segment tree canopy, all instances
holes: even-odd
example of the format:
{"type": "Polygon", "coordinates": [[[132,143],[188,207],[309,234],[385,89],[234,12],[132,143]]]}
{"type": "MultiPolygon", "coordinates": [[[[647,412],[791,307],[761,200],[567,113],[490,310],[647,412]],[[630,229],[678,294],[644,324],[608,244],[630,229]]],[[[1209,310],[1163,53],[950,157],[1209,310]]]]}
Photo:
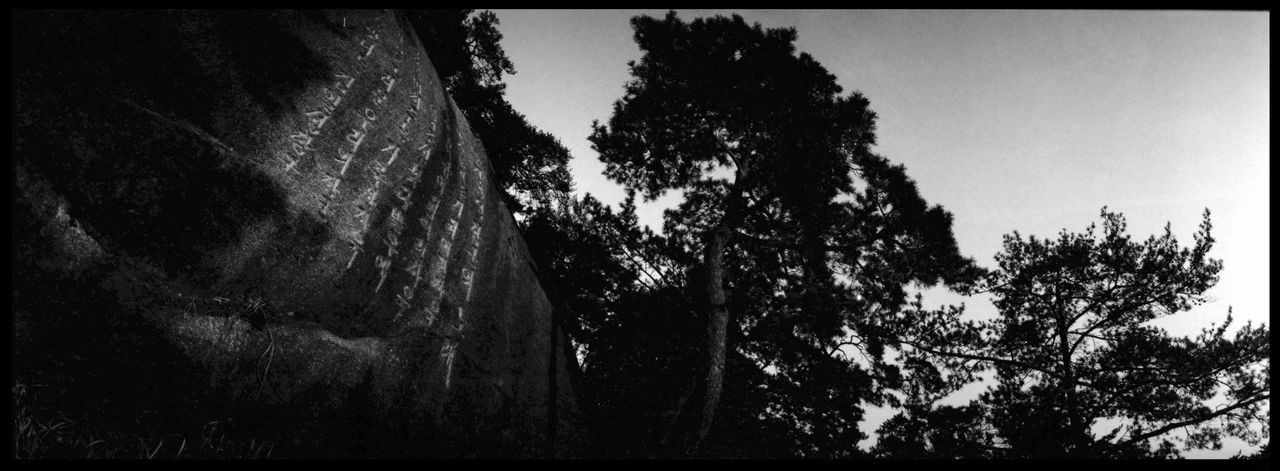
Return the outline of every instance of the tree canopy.
{"type": "Polygon", "coordinates": [[[1196,306],[1216,280],[1222,264],[1206,256],[1212,244],[1207,217],[1193,248],[1180,248],[1169,234],[1136,244],[1124,234],[1124,218],[1104,211],[1103,237],[1063,232],[1057,241],[1009,235],[995,270],[987,271],[960,254],[951,231],[952,214],[924,200],[905,168],[874,152],[876,115],[861,92],[846,93],[814,58],[795,49],[796,30],[763,28],[735,16],[682,20],[673,12],[661,18],[642,16],[631,19],[642,58],[629,64],[632,76],[607,123],[594,123],[590,140],[606,166],[605,174],[628,189],[628,197],[617,211],[590,196],[569,196],[568,153],[553,137],[535,129],[503,99],[502,77],[515,71],[502,49],[495,15],[450,9],[410,15],[449,90],[484,143],[521,224],[545,291],[583,364],[578,390],[594,431],[596,456],[879,457],[1122,457],[1177,456],[1180,448],[1213,446],[1227,435],[1258,441],[1269,432],[1256,426],[1269,400],[1269,330],[1248,325],[1228,338],[1229,320],[1195,338],[1171,338],[1147,322],[1196,306]],[[963,321],[963,306],[929,310],[909,292],[941,283],[970,295],[994,296],[1001,316],[987,322],[963,321]],[[667,212],[662,235],[639,227],[635,198],[651,199],[669,191],[683,192],[684,201],[667,212]],[[882,425],[877,446],[867,455],[857,447],[865,404],[894,406],[902,412],[882,425]],[[937,401],[992,372],[996,385],[970,404],[942,406],[937,401]],[[1106,435],[1091,432],[1102,425],[1119,426],[1106,435]],[[1172,437],[1174,429],[1194,431],[1182,438],[1172,437]]]}
{"type": "MultiPolygon", "coordinates": [[[[1103,209],[1101,235],[1094,224],[1081,233],[1062,231],[1056,239],[1024,238],[1016,232],[1004,238],[1004,249],[996,258],[998,266],[983,282],[1000,314],[994,321],[961,322],[958,309],[934,313],[953,322],[947,326],[932,325],[909,333],[909,346],[994,369],[997,384],[968,407],[930,409],[924,402],[890,421],[881,431],[888,439],[878,451],[887,456],[1110,457],[1176,456],[1182,448],[1220,448],[1223,436],[1236,436],[1256,445],[1267,433],[1269,394],[1269,329],[1248,324],[1230,334],[1231,316],[1193,337],[1173,337],[1151,321],[1183,313],[1206,302],[1206,291],[1216,283],[1223,263],[1207,255],[1214,243],[1208,210],[1191,246],[1180,246],[1167,224],[1163,233],[1138,243],[1127,234],[1124,216],[1103,209]],[[988,446],[956,450],[925,442],[924,436],[952,442],[956,430],[984,431],[988,446]],[[1094,433],[1095,427],[1107,427],[1105,434],[1094,433]]],[[[959,442],[975,443],[980,437],[970,434],[959,442]]]]}
{"type": "Polygon", "coordinates": [[[875,117],[866,98],[856,92],[845,95],[833,76],[809,55],[795,51],[796,31],[749,25],[739,16],[706,18],[685,22],[672,12],[661,19],[641,16],[631,21],[643,57],[630,65],[632,77],[607,124],[596,123],[590,139],[605,163],[607,176],[650,199],[668,190],[683,190],[685,202],[668,212],[664,233],[677,269],[663,276],[682,282],[691,317],[704,326],[701,366],[688,366],[686,376],[698,377],[677,394],[664,444],[695,451],[715,423],[725,424],[713,448],[730,446],[736,423],[776,420],[791,439],[778,454],[801,456],[846,456],[856,452],[863,401],[880,402],[879,389],[897,383],[897,368],[882,361],[883,347],[868,332],[875,319],[903,307],[909,284],[968,283],[979,273],[972,261],[959,255],[951,231],[951,214],[925,202],[903,168],[873,153],[875,117]],[[859,333],[868,336],[866,365],[842,356],[842,342],[859,333]],[[735,403],[719,405],[721,390],[735,403]],[[717,420],[718,408],[734,416],[717,420]]]}

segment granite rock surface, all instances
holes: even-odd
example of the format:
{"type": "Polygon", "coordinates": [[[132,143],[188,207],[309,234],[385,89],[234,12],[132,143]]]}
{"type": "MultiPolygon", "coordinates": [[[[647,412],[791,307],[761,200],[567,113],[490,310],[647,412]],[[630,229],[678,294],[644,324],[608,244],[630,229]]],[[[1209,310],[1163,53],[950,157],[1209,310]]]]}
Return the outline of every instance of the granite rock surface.
{"type": "Polygon", "coordinates": [[[414,31],[394,12],[37,12],[15,13],[13,198],[15,365],[52,342],[79,358],[78,344],[108,365],[114,356],[149,365],[117,387],[181,394],[185,388],[216,390],[219,398],[287,411],[280,418],[335,416],[431,441],[420,454],[521,456],[571,453],[581,431],[570,374],[577,366],[558,330],[514,221],[502,202],[483,148],[444,89],[414,31]],[[471,452],[450,448],[485,441],[471,452]]]}

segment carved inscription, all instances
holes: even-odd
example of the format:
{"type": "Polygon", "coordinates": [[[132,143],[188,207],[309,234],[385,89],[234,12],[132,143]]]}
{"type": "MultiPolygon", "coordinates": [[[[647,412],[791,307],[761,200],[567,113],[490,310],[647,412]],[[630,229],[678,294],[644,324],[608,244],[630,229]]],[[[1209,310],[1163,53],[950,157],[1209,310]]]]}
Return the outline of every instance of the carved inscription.
{"type": "MultiPolygon", "coordinates": [[[[441,361],[444,366],[444,387],[447,391],[450,386],[452,369],[455,356],[457,351],[458,341],[451,339],[446,339],[441,349],[440,354],[441,361]]],[[[461,332],[461,326],[459,326],[458,331],[461,332]]]]}
{"type": "Polygon", "coordinates": [[[370,129],[377,120],[377,114],[372,109],[364,107],[359,114],[359,122],[345,133],[345,140],[342,144],[346,146],[336,150],[332,155],[333,165],[340,166],[335,175],[328,170],[322,179],[327,192],[322,196],[320,211],[321,215],[327,218],[331,215],[330,206],[336,198],[343,179],[355,158],[360,148],[364,143],[368,136],[370,129]]]}
{"type": "MultiPolygon", "coordinates": [[[[441,171],[434,180],[436,192],[430,198],[423,214],[418,218],[417,222],[421,230],[421,235],[415,242],[414,262],[409,265],[413,270],[414,281],[412,287],[405,298],[406,304],[417,296],[419,284],[422,278],[421,274],[428,251],[427,241],[431,238],[432,225],[441,206],[442,200],[441,196],[445,189],[447,178],[452,166],[452,160],[445,160],[441,171]]],[[[439,293],[443,286],[445,264],[452,242],[443,238],[436,250],[427,277],[427,290],[432,293],[439,293]]],[[[408,324],[413,326],[428,327],[434,323],[438,307],[438,298],[435,303],[421,303],[414,314],[409,317],[408,324]]],[[[399,322],[406,309],[399,309],[394,319],[399,322]]]]}
{"type": "Polygon", "coordinates": [[[298,167],[303,158],[314,151],[312,144],[315,138],[318,137],[356,81],[355,77],[340,72],[335,73],[331,84],[321,89],[321,101],[318,107],[305,112],[306,121],[302,129],[296,129],[289,134],[285,148],[277,153],[277,160],[286,172],[296,175],[300,174],[298,167]]]}
{"type": "MultiPolygon", "coordinates": [[[[469,232],[469,244],[460,276],[461,280],[462,300],[454,308],[454,325],[445,328],[444,336],[445,340],[440,352],[441,358],[444,363],[444,387],[448,389],[451,379],[452,366],[457,350],[457,343],[462,339],[466,325],[466,305],[470,302],[476,270],[476,261],[480,249],[484,212],[484,200],[486,187],[478,161],[472,160],[469,171],[471,181],[468,187],[472,189],[471,204],[475,209],[469,232]]],[[[456,217],[451,222],[450,230],[456,230],[456,217]]],[[[464,196],[459,193],[457,205],[464,196]]]]}
{"type": "Polygon", "coordinates": [[[363,34],[358,44],[358,52],[356,58],[356,67],[364,71],[368,66],[368,58],[373,55],[375,49],[381,36],[381,32],[376,28],[372,26],[366,26],[363,34]]]}
{"type": "Polygon", "coordinates": [[[471,298],[473,277],[476,266],[476,260],[480,249],[481,235],[484,213],[485,184],[483,178],[483,174],[477,164],[473,163],[472,167],[473,185],[475,192],[473,203],[476,213],[470,231],[471,244],[463,275],[463,283],[465,294],[464,298],[468,303],[471,298]]]}
{"type": "MultiPolygon", "coordinates": [[[[436,319],[444,292],[444,283],[459,221],[465,203],[460,196],[455,194],[453,201],[446,210],[447,223],[440,235],[440,241],[432,264],[432,268],[428,282],[428,300],[425,304],[421,316],[427,326],[431,325],[436,319]]],[[[465,188],[465,183],[460,177],[456,193],[461,193],[465,188]]]]}
{"type": "MultiPolygon", "coordinates": [[[[442,236],[441,250],[437,261],[441,277],[448,271],[450,257],[465,203],[463,196],[465,189],[465,184],[459,184],[453,198],[453,202],[449,208],[448,221],[442,236]]],[[[432,300],[430,310],[438,312],[440,301],[443,295],[443,282],[441,282],[432,300]]],[[[458,168],[458,179],[460,183],[464,183],[463,168],[458,168]]]]}
{"type": "MultiPolygon", "coordinates": [[[[416,295],[422,280],[423,267],[428,249],[427,241],[431,235],[431,226],[440,204],[440,198],[438,194],[431,196],[424,213],[418,218],[417,223],[421,232],[419,237],[414,240],[414,245],[407,264],[405,270],[413,279],[412,283],[402,288],[396,299],[397,311],[392,321],[397,323],[412,306],[412,302],[416,295]]],[[[434,313],[423,312],[421,316],[428,327],[434,319],[434,313]]],[[[437,188],[443,188],[443,175],[439,175],[436,180],[437,188]]]]}
{"type": "Polygon", "coordinates": [[[320,215],[333,223],[346,269],[375,293],[370,305],[401,326],[430,329],[443,340],[438,354],[445,387],[449,388],[458,346],[467,328],[467,313],[479,274],[477,268],[485,224],[487,187],[481,163],[467,150],[472,145],[458,129],[453,151],[436,154],[447,156],[430,182],[422,182],[429,156],[440,140],[438,133],[455,131],[438,125],[441,114],[426,93],[437,93],[433,80],[416,72],[420,54],[414,50],[407,58],[404,47],[385,39],[376,24],[363,27],[357,48],[348,51],[348,71],[334,74],[334,81],[321,89],[318,104],[305,113],[305,122],[287,136],[281,164],[291,173],[312,172],[321,186],[315,189],[320,215]],[[347,96],[359,85],[358,98],[347,96]]]}
{"type": "MultiPolygon", "coordinates": [[[[397,127],[402,140],[407,140],[410,125],[417,117],[417,113],[420,111],[422,102],[421,85],[415,76],[413,80],[415,87],[415,91],[409,93],[409,102],[406,106],[405,110],[406,114],[405,118],[401,121],[397,127]]],[[[417,150],[421,150],[432,145],[430,139],[417,150]]],[[[434,137],[429,131],[426,135],[430,138],[434,137]]]]}
{"type": "MultiPolygon", "coordinates": [[[[421,158],[414,162],[406,178],[396,188],[393,193],[393,200],[399,204],[392,207],[387,219],[387,231],[384,236],[384,241],[388,251],[383,255],[379,255],[377,259],[377,265],[380,272],[380,279],[375,291],[380,290],[390,272],[392,262],[400,244],[400,236],[407,226],[406,218],[413,204],[412,195],[422,175],[423,162],[421,158]]],[[[397,145],[393,143],[381,150],[390,153],[390,159],[386,163],[384,168],[391,165],[397,158],[402,149],[397,145]]],[[[410,252],[409,265],[420,263],[420,257],[415,259],[415,252],[410,252]]],[[[418,276],[415,269],[413,273],[416,284],[418,276]]],[[[397,314],[403,311],[403,307],[397,314]]]]}

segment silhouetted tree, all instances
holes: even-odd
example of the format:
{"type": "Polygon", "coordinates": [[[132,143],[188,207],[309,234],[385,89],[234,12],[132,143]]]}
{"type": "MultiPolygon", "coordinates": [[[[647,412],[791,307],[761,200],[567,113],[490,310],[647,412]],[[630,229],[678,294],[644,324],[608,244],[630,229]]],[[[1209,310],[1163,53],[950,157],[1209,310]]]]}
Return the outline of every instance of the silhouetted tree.
{"type": "Polygon", "coordinates": [[[663,238],[638,225],[632,193],[616,212],[591,196],[560,195],[552,203],[538,208],[529,215],[524,233],[538,271],[539,281],[561,323],[576,345],[583,373],[574,389],[595,434],[590,452],[595,456],[628,456],[646,436],[643,432],[660,426],[651,412],[663,403],[659,392],[674,388],[656,385],[680,380],[672,360],[684,357],[666,350],[688,344],[694,339],[674,343],[669,340],[682,337],[679,321],[688,317],[681,292],[671,284],[672,262],[663,256],[663,238]]]}
{"type": "MultiPolygon", "coordinates": [[[[995,321],[960,322],[958,308],[934,315],[951,323],[923,325],[906,333],[905,345],[925,352],[995,367],[998,384],[973,404],[986,412],[967,421],[968,427],[997,429],[1004,457],[1172,457],[1185,448],[1219,447],[1223,436],[1235,436],[1255,444],[1268,435],[1269,373],[1269,329],[1247,324],[1229,335],[1230,309],[1223,324],[1207,328],[1195,337],[1174,337],[1150,322],[1181,313],[1205,302],[1205,292],[1217,282],[1222,263],[1207,256],[1214,242],[1208,210],[1191,247],[1180,247],[1167,225],[1163,234],[1140,243],[1127,236],[1125,218],[1102,209],[1103,233],[1097,237],[1094,224],[1083,233],[1061,232],[1056,240],[1024,239],[1016,232],[1004,238],[1004,250],[996,256],[999,267],[984,282],[1000,315],[995,321]],[[1102,436],[1095,436],[1091,429],[1104,420],[1119,424],[1102,436]]],[[[895,421],[931,421],[939,411],[921,410],[895,421]]],[[[912,434],[890,428],[882,431],[898,440],[912,434]]]]}
{"type": "Polygon", "coordinates": [[[933,406],[958,388],[954,384],[954,373],[949,377],[934,364],[919,356],[905,356],[902,367],[907,378],[901,390],[905,397],[899,413],[881,424],[877,432],[878,440],[869,453],[875,458],[992,458],[1001,456],[1002,448],[995,445],[998,439],[992,426],[982,419],[987,411],[978,405],[952,406],[933,406]]]}
{"type": "MultiPolygon", "coordinates": [[[[852,332],[873,333],[873,318],[902,307],[908,283],[965,282],[978,274],[971,261],[957,254],[948,212],[926,204],[902,168],[873,153],[875,116],[860,93],[843,95],[833,76],[807,54],[794,51],[794,29],[763,29],[736,16],[682,21],[672,12],[662,19],[640,16],[631,20],[643,58],[630,64],[632,78],[607,125],[596,123],[590,139],[606,165],[606,175],[649,199],[671,190],[683,190],[686,201],[668,213],[665,229],[671,257],[689,262],[668,277],[680,280],[704,326],[700,365],[685,372],[691,379],[679,395],[662,443],[675,454],[695,453],[711,429],[723,396],[733,397],[732,418],[716,430],[746,440],[742,427],[773,421],[787,427],[783,436],[757,437],[774,455],[833,456],[856,452],[862,400],[880,401],[876,391],[897,381],[897,369],[882,361],[883,347],[873,335],[858,345],[871,361],[863,366],[843,356],[842,343],[852,332]],[[726,371],[755,381],[726,383],[726,371]]],[[[712,447],[719,454],[748,447],[721,441],[712,447]]]]}
{"type": "Polygon", "coordinates": [[[1241,459],[1264,460],[1270,460],[1269,449],[1269,440],[1265,443],[1263,443],[1259,450],[1251,454],[1247,455],[1239,453],[1231,459],[1241,459]]]}
{"type": "Polygon", "coordinates": [[[602,317],[615,310],[619,299],[635,291],[656,288],[661,277],[654,272],[660,270],[643,251],[660,237],[638,226],[633,199],[624,200],[621,210],[617,212],[588,194],[580,198],[561,193],[552,204],[538,208],[531,213],[524,232],[526,242],[537,249],[530,250],[539,272],[540,283],[559,314],[578,343],[595,345],[594,333],[606,321],[602,317]]]}

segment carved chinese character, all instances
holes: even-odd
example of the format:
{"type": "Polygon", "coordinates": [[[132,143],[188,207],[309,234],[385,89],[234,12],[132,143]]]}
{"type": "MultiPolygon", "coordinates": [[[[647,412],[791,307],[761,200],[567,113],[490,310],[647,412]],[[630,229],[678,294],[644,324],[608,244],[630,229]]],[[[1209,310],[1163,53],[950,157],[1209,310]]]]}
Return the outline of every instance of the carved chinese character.
{"type": "Polygon", "coordinates": [[[385,147],[379,150],[385,152],[391,152],[391,158],[386,162],[386,166],[390,166],[396,159],[400,151],[400,147],[393,142],[391,142],[385,147]]]}
{"type": "Polygon", "coordinates": [[[309,134],[314,135],[318,134],[330,117],[329,113],[323,110],[310,111],[305,113],[309,121],[309,134]]]}
{"type": "Polygon", "coordinates": [[[363,251],[363,246],[358,244],[349,244],[348,247],[352,252],[345,269],[349,269],[353,266],[354,262],[363,251]]]}
{"type": "Polygon", "coordinates": [[[350,88],[356,79],[354,77],[347,75],[343,73],[335,73],[335,78],[343,87],[350,88]]]}
{"type": "Polygon", "coordinates": [[[394,196],[401,201],[408,204],[412,192],[412,188],[407,184],[401,184],[397,189],[394,196]]]}
{"type": "Polygon", "coordinates": [[[365,135],[365,133],[362,129],[354,128],[347,134],[346,139],[356,146],[353,150],[358,147],[363,140],[365,135]]]}
{"type": "Polygon", "coordinates": [[[392,264],[392,258],[389,256],[377,255],[375,258],[375,265],[381,274],[380,280],[375,290],[376,292],[382,286],[386,278],[392,264]]]}
{"type": "Polygon", "coordinates": [[[408,169],[405,184],[412,186],[417,186],[418,183],[422,176],[421,170],[419,162],[414,161],[413,165],[408,169]]]}
{"type": "Polygon", "coordinates": [[[336,106],[341,101],[341,97],[338,92],[333,91],[326,88],[322,90],[323,96],[323,102],[336,106]]]}
{"type": "MultiPolygon", "coordinates": [[[[340,181],[339,177],[326,173],[322,173],[319,178],[320,182],[326,187],[331,189],[336,188],[340,181]]],[[[329,195],[325,198],[330,198],[333,196],[329,195]]]]}
{"type": "Polygon", "coordinates": [[[431,277],[428,283],[428,287],[434,291],[438,291],[442,288],[443,284],[443,270],[438,268],[442,265],[437,264],[435,269],[431,273],[431,277]]]}
{"type": "Polygon", "coordinates": [[[474,275],[474,271],[470,268],[463,268],[461,273],[462,281],[463,286],[469,288],[472,282],[474,275]]]}
{"type": "Polygon", "coordinates": [[[401,311],[405,310],[411,307],[412,293],[412,287],[408,286],[404,286],[401,292],[395,296],[395,301],[401,311]]]}
{"type": "Polygon", "coordinates": [[[336,162],[345,164],[349,161],[354,157],[354,153],[352,151],[344,149],[339,149],[335,154],[334,159],[336,162]]]}
{"type": "Polygon", "coordinates": [[[388,256],[392,256],[397,252],[396,248],[398,245],[398,234],[393,231],[384,234],[384,241],[388,248],[387,252],[388,256]]]}

